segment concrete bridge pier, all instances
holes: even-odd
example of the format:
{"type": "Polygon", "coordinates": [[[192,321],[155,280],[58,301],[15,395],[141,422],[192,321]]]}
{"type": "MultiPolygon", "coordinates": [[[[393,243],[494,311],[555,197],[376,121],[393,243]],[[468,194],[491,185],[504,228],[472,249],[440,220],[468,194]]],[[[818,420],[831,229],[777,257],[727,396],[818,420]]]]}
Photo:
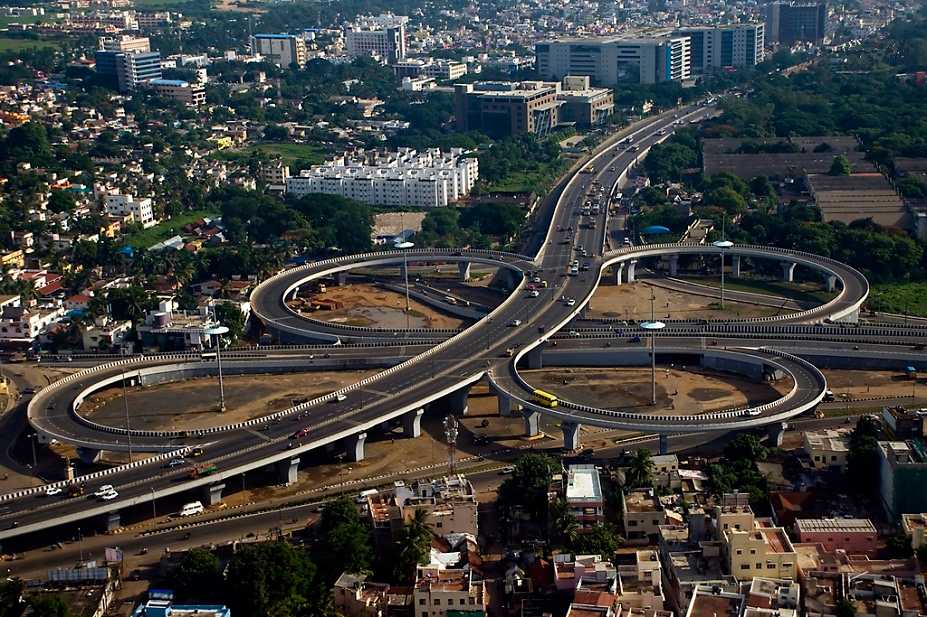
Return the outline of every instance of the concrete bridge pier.
{"type": "Polygon", "coordinates": [[[104,530],[109,533],[114,532],[121,528],[121,515],[119,511],[112,511],[114,512],[109,512],[102,515],[103,521],[104,530]]]}
{"type": "Polygon", "coordinates": [[[226,484],[223,482],[213,484],[207,485],[202,488],[202,500],[205,507],[213,506],[222,502],[222,494],[226,484]]]}
{"type": "Polygon", "coordinates": [[[513,406],[512,399],[501,393],[496,393],[498,409],[499,415],[503,417],[511,417],[513,414],[513,406]]]}
{"type": "Polygon", "coordinates": [[[337,272],[335,276],[337,286],[343,286],[346,284],[348,275],[347,271],[340,271],[342,272],[337,272]]]}
{"type": "Polygon", "coordinates": [[[458,262],[458,267],[459,277],[461,281],[469,281],[471,274],[471,262],[458,262]]]}
{"type": "Polygon", "coordinates": [[[767,429],[768,443],[768,447],[778,447],[782,446],[784,434],[787,428],[787,423],[783,422],[779,422],[768,425],[767,429]]]}
{"type": "Polygon", "coordinates": [[[737,278],[741,278],[741,256],[737,255],[732,255],[732,264],[730,276],[737,278]]]}
{"type": "Polygon", "coordinates": [[[671,277],[676,277],[678,272],[679,255],[671,255],[669,258],[669,273],[671,277]]]}
{"type": "Polygon", "coordinates": [[[540,433],[539,422],[541,413],[539,412],[528,409],[524,409],[522,413],[523,415],[526,435],[531,437],[536,436],[540,433]]]}
{"type": "Polygon", "coordinates": [[[575,451],[580,449],[580,434],[581,424],[573,422],[562,422],[561,427],[563,434],[563,446],[564,450],[575,451]]]}
{"type": "Polygon", "coordinates": [[[402,423],[403,433],[405,437],[415,438],[421,436],[421,418],[424,413],[424,408],[420,408],[409,412],[402,416],[402,423]]]}
{"type": "Polygon", "coordinates": [[[797,264],[794,262],[781,262],[783,276],[782,278],[783,282],[788,282],[790,283],[794,281],[794,271],[797,264]]]}
{"type": "Polygon", "coordinates": [[[543,368],[543,344],[541,344],[529,351],[524,357],[526,361],[528,369],[539,369],[543,368]]]}
{"type": "Polygon", "coordinates": [[[367,432],[362,432],[346,438],[346,452],[348,460],[352,462],[359,462],[365,459],[365,451],[364,449],[367,436],[367,432]]]}
{"type": "Polygon", "coordinates": [[[459,416],[466,416],[468,412],[468,398],[471,385],[467,385],[454,392],[451,393],[444,397],[443,401],[444,405],[447,409],[447,412],[459,416]]]}
{"type": "Polygon", "coordinates": [[[276,463],[279,483],[285,486],[296,483],[298,478],[298,471],[300,460],[299,456],[288,460],[283,460],[276,463]]]}
{"type": "Polygon", "coordinates": [[[87,464],[92,464],[97,463],[100,459],[102,452],[101,450],[92,448],[78,447],[77,449],[77,453],[81,461],[87,464]]]}
{"type": "Polygon", "coordinates": [[[659,434],[659,449],[658,453],[661,455],[664,455],[668,453],[669,446],[668,435],[666,434],[659,434]]]}
{"type": "Polygon", "coordinates": [[[298,296],[300,288],[301,287],[297,286],[292,290],[290,298],[291,300],[295,300],[298,296]]]}
{"type": "Polygon", "coordinates": [[[616,264],[612,266],[613,269],[615,285],[619,287],[622,283],[622,279],[624,266],[623,262],[619,264],[616,264]]]}
{"type": "Polygon", "coordinates": [[[837,278],[835,275],[828,275],[826,278],[826,287],[827,291],[832,293],[836,290],[836,286],[837,278]]]}
{"type": "Polygon", "coordinates": [[[631,283],[635,282],[635,272],[636,268],[637,260],[632,260],[628,263],[627,276],[627,282],[631,283]]]}

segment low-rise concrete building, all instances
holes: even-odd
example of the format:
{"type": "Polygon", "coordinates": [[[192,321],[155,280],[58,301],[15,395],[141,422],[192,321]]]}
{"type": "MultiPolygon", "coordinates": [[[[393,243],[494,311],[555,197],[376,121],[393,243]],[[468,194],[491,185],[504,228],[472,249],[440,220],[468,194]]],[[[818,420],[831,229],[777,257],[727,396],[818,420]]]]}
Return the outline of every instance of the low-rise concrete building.
{"type": "Polygon", "coordinates": [[[851,429],[847,428],[839,429],[826,429],[819,431],[808,431],[803,434],[803,450],[810,460],[814,467],[818,469],[835,468],[842,470],[846,469],[851,429]]]}
{"type": "Polygon", "coordinates": [[[157,95],[177,101],[189,107],[196,107],[206,103],[206,95],[205,88],[199,84],[193,84],[182,80],[160,79],[148,81],[147,85],[153,89],[157,95]]]}
{"type": "Polygon", "coordinates": [[[666,522],[665,510],[660,501],[654,494],[652,489],[632,490],[626,494],[622,494],[622,518],[625,538],[632,542],[645,542],[657,537],[660,531],[660,526],[666,522]]]}
{"type": "Polygon", "coordinates": [[[872,522],[868,519],[840,519],[829,518],[825,519],[797,519],[795,525],[800,543],[820,543],[829,551],[840,549],[853,554],[874,554],[878,547],[878,533],[872,522]]]}
{"type": "Polygon", "coordinates": [[[448,569],[432,566],[418,566],[416,574],[416,579],[413,590],[413,609],[415,617],[446,617],[463,614],[485,615],[488,604],[488,594],[484,582],[473,569],[448,569]]]}
{"type": "Polygon", "coordinates": [[[598,471],[594,465],[588,464],[572,465],[567,469],[567,478],[564,495],[568,508],[579,524],[581,532],[586,532],[604,521],[604,514],[602,490],[598,471]]]}
{"type": "Polygon", "coordinates": [[[910,538],[912,549],[916,551],[923,546],[927,545],[927,514],[923,513],[910,513],[908,514],[902,514],[902,527],[905,534],[910,538]]]}

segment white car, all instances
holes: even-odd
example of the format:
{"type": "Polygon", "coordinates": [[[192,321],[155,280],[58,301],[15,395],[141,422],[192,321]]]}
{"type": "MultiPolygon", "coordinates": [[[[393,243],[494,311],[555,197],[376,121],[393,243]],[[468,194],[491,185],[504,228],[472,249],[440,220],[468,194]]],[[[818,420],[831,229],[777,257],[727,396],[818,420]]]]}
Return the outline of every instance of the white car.
{"type": "Polygon", "coordinates": [[[567,306],[573,307],[576,303],[576,300],[573,298],[567,298],[566,301],[567,306]]]}
{"type": "Polygon", "coordinates": [[[112,490],[99,496],[100,499],[104,501],[110,501],[116,499],[118,496],[118,492],[112,490]]]}
{"type": "Polygon", "coordinates": [[[55,486],[48,486],[45,491],[45,496],[53,496],[58,495],[62,493],[62,488],[55,486]]]}
{"type": "Polygon", "coordinates": [[[537,290],[530,290],[528,294],[531,297],[538,297],[539,295],[539,291],[537,290]]]}
{"type": "Polygon", "coordinates": [[[181,458],[175,458],[171,459],[167,465],[168,468],[174,468],[180,466],[186,465],[185,459],[181,458]]]}
{"type": "Polygon", "coordinates": [[[116,491],[112,485],[105,485],[101,487],[96,491],[95,490],[94,496],[99,497],[103,497],[103,495],[116,491]]]}
{"type": "Polygon", "coordinates": [[[513,327],[517,327],[521,325],[522,321],[518,319],[517,319],[510,321],[510,326],[513,327]]]}
{"type": "Polygon", "coordinates": [[[345,394],[343,394],[339,393],[338,395],[337,393],[336,400],[339,402],[345,401],[347,397],[345,394]]]}

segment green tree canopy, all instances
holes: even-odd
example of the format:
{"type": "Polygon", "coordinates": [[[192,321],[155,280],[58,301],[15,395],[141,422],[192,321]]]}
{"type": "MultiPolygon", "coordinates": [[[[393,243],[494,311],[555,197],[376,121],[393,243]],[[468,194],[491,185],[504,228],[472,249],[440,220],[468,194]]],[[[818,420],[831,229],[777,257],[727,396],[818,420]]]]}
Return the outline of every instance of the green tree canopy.
{"type": "Polygon", "coordinates": [[[849,176],[852,172],[851,165],[847,157],[843,155],[839,155],[834,157],[829,171],[829,175],[836,176],[849,176]]]}

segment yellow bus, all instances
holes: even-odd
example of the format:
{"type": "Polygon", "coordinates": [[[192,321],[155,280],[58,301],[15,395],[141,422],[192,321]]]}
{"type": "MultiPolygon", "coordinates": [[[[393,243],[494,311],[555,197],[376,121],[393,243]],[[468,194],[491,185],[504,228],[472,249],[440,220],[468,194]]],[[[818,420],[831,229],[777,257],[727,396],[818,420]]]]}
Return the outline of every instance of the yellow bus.
{"type": "Polygon", "coordinates": [[[551,408],[556,408],[558,405],[558,400],[556,396],[541,390],[535,390],[533,394],[537,403],[543,406],[551,408]]]}

